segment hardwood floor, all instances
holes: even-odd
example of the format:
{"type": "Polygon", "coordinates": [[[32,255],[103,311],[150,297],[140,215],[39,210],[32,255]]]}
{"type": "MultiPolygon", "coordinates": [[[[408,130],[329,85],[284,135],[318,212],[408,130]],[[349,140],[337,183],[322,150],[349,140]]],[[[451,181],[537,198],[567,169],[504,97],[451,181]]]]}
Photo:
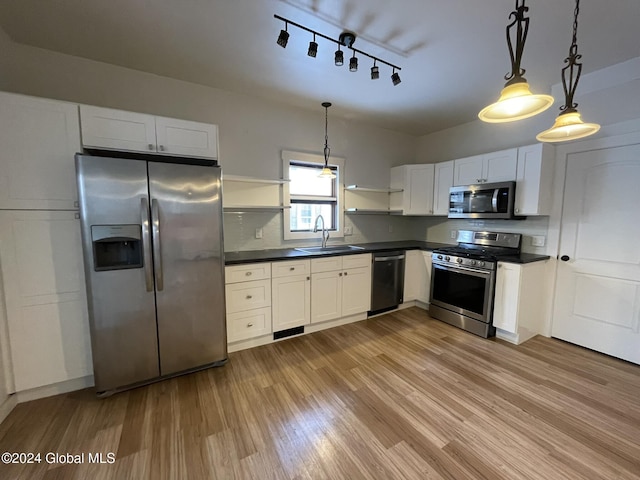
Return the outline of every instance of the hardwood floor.
{"type": "Polygon", "coordinates": [[[517,347],[498,340],[485,340],[432,319],[422,310],[413,308],[361,322],[232,354],[228,365],[136,389],[100,400],[88,390],[20,404],[0,426],[0,451],[41,453],[42,464],[0,466],[0,479],[330,479],[573,479],[640,479],[640,367],[555,340],[539,336],[517,347]],[[82,464],[46,464],[46,453],[85,454],[82,464]],[[88,462],[88,454],[102,453],[105,462],[109,452],[115,453],[116,463],[97,464],[88,462]]]}

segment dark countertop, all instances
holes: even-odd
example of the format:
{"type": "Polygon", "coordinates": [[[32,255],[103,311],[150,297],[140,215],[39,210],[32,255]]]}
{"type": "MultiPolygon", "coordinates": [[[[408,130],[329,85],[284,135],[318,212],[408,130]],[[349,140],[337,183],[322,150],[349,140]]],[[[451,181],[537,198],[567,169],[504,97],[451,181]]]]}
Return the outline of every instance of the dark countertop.
{"type": "MultiPolygon", "coordinates": [[[[419,241],[392,241],[388,242],[377,242],[371,243],[351,244],[360,247],[364,249],[343,252],[329,253],[309,253],[289,248],[242,251],[235,251],[225,252],[225,264],[230,265],[266,262],[306,258],[318,258],[339,255],[347,255],[398,250],[415,250],[432,251],[437,248],[447,247],[452,245],[440,243],[419,241]]],[[[509,263],[524,264],[550,259],[550,256],[527,253],[522,253],[518,256],[501,257],[500,261],[509,263]]]]}
{"type": "Polygon", "coordinates": [[[273,249],[242,251],[233,251],[225,252],[225,265],[231,265],[249,263],[254,263],[305,258],[318,258],[336,255],[347,255],[376,252],[398,250],[417,250],[432,251],[434,249],[452,245],[448,244],[418,241],[393,241],[389,242],[377,242],[373,243],[351,244],[363,248],[362,250],[358,250],[342,252],[314,254],[300,251],[293,248],[273,249]]]}

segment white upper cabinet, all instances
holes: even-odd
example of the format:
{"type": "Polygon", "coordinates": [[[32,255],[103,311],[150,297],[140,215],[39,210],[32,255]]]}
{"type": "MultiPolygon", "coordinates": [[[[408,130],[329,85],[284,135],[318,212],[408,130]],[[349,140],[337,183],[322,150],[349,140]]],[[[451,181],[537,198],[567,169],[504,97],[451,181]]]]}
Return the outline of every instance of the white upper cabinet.
{"type": "Polygon", "coordinates": [[[514,148],[466,158],[454,160],[454,185],[465,185],[483,183],[489,183],[507,181],[514,181],[516,178],[518,155],[518,149],[514,148]]]}
{"type": "Polygon", "coordinates": [[[160,117],[144,114],[91,106],[81,105],[80,111],[82,134],[82,143],[84,147],[124,151],[140,152],[179,156],[199,157],[217,159],[218,155],[218,143],[217,126],[203,123],[160,117]]]}
{"type": "Polygon", "coordinates": [[[74,154],[81,150],[77,105],[68,103],[0,92],[0,179],[0,209],[57,210],[69,210],[77,208],[77,190],[75,177],[74,154]]]}
{"type": "Polygon", "coordinates": [[[429,215],[433,214],[434,164],[411,164],[391,168],[391,189],[401,189],[401,192],[391,194],[391,210],[400,209],[403,215],[429,215]]]}
{"type": "Polygon", "coordinates": [[[534,145],[519,148],[518,153],[516,193],[514,211],[515,215],[549,215],[551,208],[551,198],[554,171],[555,149],[552,145],[539,143],[534,145]]]}
{"type": "Polygon", "coordinates": [[[434,165],[434,180],[433,203],[433,214],[447,216],[449,212],[449,190],[452,185],[453,187],[454,171],[454,160],[450,161],[438,163],[434,165]]]}

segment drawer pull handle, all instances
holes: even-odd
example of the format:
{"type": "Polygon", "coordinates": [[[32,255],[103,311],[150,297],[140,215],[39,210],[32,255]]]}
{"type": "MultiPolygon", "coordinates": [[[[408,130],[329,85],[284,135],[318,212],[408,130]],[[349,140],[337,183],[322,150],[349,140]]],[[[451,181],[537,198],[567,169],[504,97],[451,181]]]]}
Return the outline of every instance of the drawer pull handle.
{"type": "Polygon", "coordinates": [[[295,269],[295,267],[290,267],[289,269],[290,271],[294,271],[295,269]]]}
{"type": "Polygon", "coordinates": [[[305,278],[308,280],[310,280],[310,277],[308,276],[305,278]]]}
{"type": "Polygon", "coordinates": [[[253,272],[249,271],[245,273],[246,276],[250,276],[253,274],[251,273],[253,272]]]}
{"type": "Polygon", "coordinates": [[[344,274],[341,272],[340,271],[339,276],[342,276],[344,274]]]}
{"type": "Polygon", "coordinates": [[[246,295],[246,299],[252,299],[252,295],[246,295]]]}
{"type": "Polygon", "coordinates": [[[250,328],[254,326],[254,324],[252,323],[248,323],[247,326],[247,328],[250,328]]]}
{"type": "Polygon", "coordinates": [[[344,275],[347,276],[348,274],[348,272],[344,272],[344,275]]]}

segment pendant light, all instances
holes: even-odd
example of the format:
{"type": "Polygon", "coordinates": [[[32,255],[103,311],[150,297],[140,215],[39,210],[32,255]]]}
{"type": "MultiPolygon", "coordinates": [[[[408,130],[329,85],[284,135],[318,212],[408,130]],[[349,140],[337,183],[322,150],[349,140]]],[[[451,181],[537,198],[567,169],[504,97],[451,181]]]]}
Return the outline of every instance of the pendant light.
{"type": "Polygon", "coordinates": [[[572,41],[569,51],[569,55],[565,60],[566,65],[562,70],[562,83],[565,96],[565,104],[560,108],[561,112],[558,116],[553,126],[549,129],[542,132],[536,136],[537,140],[543,142],[557,142],[573,140],[585,137],[596,133],[600,129],[600,125],[592,123],[583,123],[577,108],[578,103],[574,103],[574,96],[582,70],[582,64],[577,61],[582,57],[577,52],[577,34],[579,7],[579,0],[576,0],[576,4],[574,12],[573,34],[572,41]]]}
{"type": "Polygon", "coordinates": [[[328,163],[329,158],[330,154],[330,149],[328,145],[328,109],[332,104],[329,102],[323,102],[322,105],[325,109],[325,133],[324,156],[324,167],[318,177],[325,178],[336,178],[335,173],[329,168],[328,163]]]}
{"type": "Polygon", "coordinates": [[[524,5],[526,0],[516,0],[516,10],[512,12],[509,17],[514,19],[506,28],[506,33],[512,68],[511,73],[505,76],[506,83],[497,102],[485,107],[478,115],[481,120],[491,123],[500,123],[514,121],[530,117],[542,112],[551,106],[553,102],[553,97],[549,95],[535,95],[531,93],[528,83],[524,77],[525,69],[521,69],[521,60],[529,26],[529,18],[524,15],[530,9],[524,5]],[[514,50],[509,30],[516,26],[516,45],[514,50]]]}

